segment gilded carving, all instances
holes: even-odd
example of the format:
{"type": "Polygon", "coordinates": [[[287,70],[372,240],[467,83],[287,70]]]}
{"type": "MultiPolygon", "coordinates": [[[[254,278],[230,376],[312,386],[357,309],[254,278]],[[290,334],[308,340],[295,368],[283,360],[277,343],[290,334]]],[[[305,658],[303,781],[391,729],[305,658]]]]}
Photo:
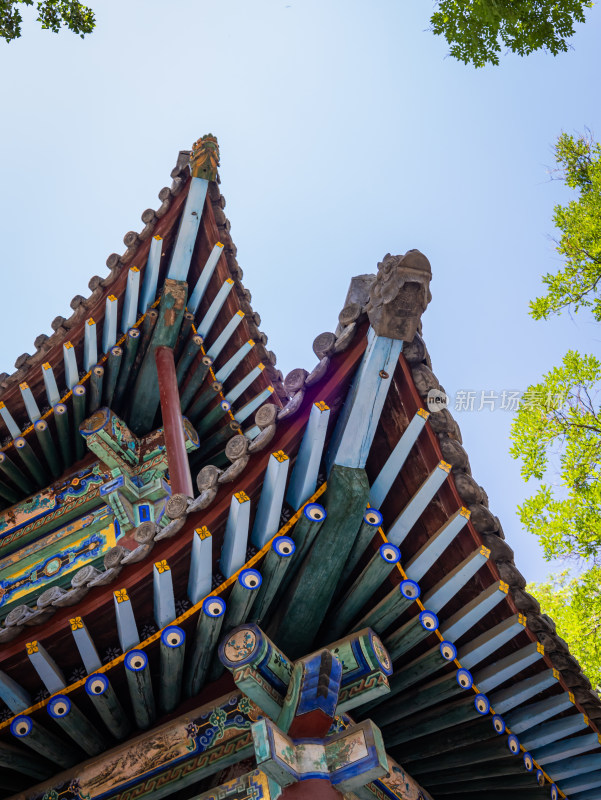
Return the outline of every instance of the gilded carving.
{"type": "Polygon", "coordinates": [[[194,143],[190,160],[191,172],[193,177],[204,179],[210,181],[216,180],[219,163],[219,148],[217,138],[210,133],[200,138],[194,143]]]}

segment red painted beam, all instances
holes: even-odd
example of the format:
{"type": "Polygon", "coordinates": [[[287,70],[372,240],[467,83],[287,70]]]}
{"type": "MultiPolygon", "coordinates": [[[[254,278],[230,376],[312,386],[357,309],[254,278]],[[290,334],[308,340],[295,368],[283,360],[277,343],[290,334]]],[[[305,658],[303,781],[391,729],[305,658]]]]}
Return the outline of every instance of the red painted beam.
{"type": "Polygon", "coordinates": [[[192,479],[186,450],[180,402],[173,351],[170,347],[160,346],[155,349],[155,357],[157,369],[161,408],[172,493],[181,493],[193,498],[192,479]]]}

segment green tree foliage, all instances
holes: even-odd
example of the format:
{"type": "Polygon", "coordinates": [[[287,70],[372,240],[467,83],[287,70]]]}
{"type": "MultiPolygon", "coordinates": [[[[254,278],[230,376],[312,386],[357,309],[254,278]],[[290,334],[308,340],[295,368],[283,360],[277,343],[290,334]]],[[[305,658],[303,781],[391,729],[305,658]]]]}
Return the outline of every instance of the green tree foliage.
{"type": "Polygon", "coordinates": [[[541,382],[528,388],[513,423],[511,455],[522,460],[521,474],[526,480],[533,478],[542,481],[537,492],[519,507],[520,518],[525,527],[539,538],[548,558],[567,556],[590,559],[601,553],[601,419],[599,415],[598,387],[601,380],[601,362],[593,356],[582,356],[573,351],[568,351],[561,366],[554,368],[544,376],[541,382]],[[558,472],[559,482],[552,483],[558,472]]]}
{"type": "MultiPolygon", "coordinates": [[[[559,634],[565,638],[593,685],[601,684],[601,658],[599,632],[601,613],[601,363],[595,356],[569,351],[561,365],[550,370],[539,383],[529,387],[513,422],[511,454],[522,461],[521,471],[524,478],[540,480],[539,489],[518,508],[523,525],[538,537],[544,548],[546,557],[584,560],[588,568],[578,579],[563,573],[542,584],[530,587],[545,612],[555,619],[559,634]]],[[[555,148],[558,175],[576,194],[567,205],[555,207],[554,221],[561,234],[556,247],[564,262],[563,268],[542,278],[547,293],[531,302],[531,315],[538,320],[565,311],[589,310],[597,321],[601,320],[601,148],[590,136],[577,138],[562,133],[555,148]]]]}
{"type": "Polygon", "coordinates": [[[543,275],[543,282],[547,288],[547,294],[531,302],[531,314],[536,319],[546,318],[567,308],[576,312],[581,308],[590,308],[597,321],[601,321],[601,296],[598,290],[598,285],[601,278],[601,145],[594,142],[590,136],[576,138],[563,133],[559,138],[555,151],[559,175],[571,189],[576,190],[578,197],[565,206],[555,206],[554,223],[562,234],[556,250],[565,258],[565,267],[556,273],[543,275]]]}
{"type": "Polygon", "coordinates": [[[528,585],[527,589],[538,599],[543,609],[556,623],[557,631],[569,644],[571,652],[578,661],[594,687],[601,685],[601,568],[594,567],[579,578],[571,578],[567,571],[552,577],[545,583],[528,585]]]}
{"type": "Polygon", "coordinates": [[[450,46],[450,54],[460,61],[481,67],[489,63],[498,64],[502,47],[523,56],[542,49],[555,55],[568,49],[568,40],[574,33],[574,23],[585,21],[585,10],[593,5],[592,0],[439,0],[437,9],[431,18],[433,33],[444,36],[450,46]]]}
{"type": "MultiPolygon", "coordinates": [[[[36,20],[41,23],[42,28],[57,32],[64,26],[82,38],[93,30],[95,26],[95,19],[93,11],[88,7],[75,0],[38,0],[36,7],[38,15],[36,20]]],[[[0,0],[0,37],[9,42],[21,36],[22,17],[19,5],[34,6],[34,0],[0,0]]]]}

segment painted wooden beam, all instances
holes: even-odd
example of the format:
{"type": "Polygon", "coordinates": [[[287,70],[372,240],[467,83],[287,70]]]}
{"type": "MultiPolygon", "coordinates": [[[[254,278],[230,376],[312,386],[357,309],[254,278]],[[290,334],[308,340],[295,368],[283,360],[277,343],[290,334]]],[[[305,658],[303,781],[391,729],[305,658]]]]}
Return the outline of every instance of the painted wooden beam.
{"type": "Polygon", "coordinates": [[[462,507],[451,516],[429,539],[407,563],[404,567],[407,577],[419,582],[428,571],[438,560],[469,520],[471,513],[467,508],[462,507]]]}
{"type": "Polygon", "coordinates": [[[472,641],[459,648],[458,653],[458,659],[463,666],[471,669],[497,651],[506,643],[523,631],[526,626],[526,617],[521,614],[516,614],[502,621],[485,632],[472,641]]]}
{"type": "Polygon", "coordinates": [[[48,404],[53,407],[60,402],[60,395],[54,374],[51,366],[49,362],[45,362],[42,366],[42,372],[48,404]]]}
{"type": "Polygon", "coordinates": [[[96,673],[88,676],[85,683],[85,690],[106,727],[116,739],[121,740],[128,736],[132,728],[130,721],[106,675],[102,673],[96,673]]]}
{"type": "Polygon", "coordinates": [[[120,346],[114,346],[110,348],[106,364],[106,372],[103,384],[103,405],[109,408],[113,406],[113,399],[122,362],[123,351],[120,346]]]}
{"type": "Polygon", "coordinates": [[[184,685],[186,696],[190,697],[196,695],[204,685],[210,664],[212,663],[222,628],[226,607],[225,601],[221,597],[209,596],[203,601],[201,610],[198,616],[193,641],[191,657],[186,667],[184,685]]]}
{"type": "Polygon", "coordinates": [[[490,552],[487,548],[483,547],[475,551],[450,572],[425,595],[423,602],[430,609],[436,612],[443,608],[446,604],[471,578],[488,560],[490,552]]]}
{"type": "Polygon", "coordinates": [[[194,494],[184,432],[184,425],[182,415],[173,354],[173,350],[169,347],[161,345],[155,348],[156,372],[158,379],[159,394],[166,448],[172,492],[185,495],[192,498],[194,494]]]}
{"type": "MultiPolygon", "coordinates": [[[[450,768],[461,767],[508,758],[508,753],[505,747],[501,747],[499,739],[495,738],[484,742],[480,742],[467,747],[434,756],[413,764],[411,774],[417,777],[433,774],[450,768]]],[[[530,776],[530,781],[534,785],[534,776],[530,776]]],[[[456,789],[452,780],[449,787],[456,789]]]]}
{"type": "Polygon", "coordinates": [[[181,387],[183,382],[187,375],[189,368],[192,363],[202,351],[203,338],[196,334],[189,337],[184,344],[182,353],[177,362],[176,373],[178,386],[181,387]]]}
{"type": "Polygon", "coordinates": [[[438,465],[423,483],[409,502],[393,523],[387,534],[387,539],[399,547],[444,482],[451,470],[451,465],[441,460],[438,465]]]}
{"type": "Polygon", "coordinates": [[[3,401],[0,401],[0,415],[13,439],[21,435],[21,431],[11,414],[6,406],[3,401]]]}
{"type": "Polygon", "coordinates": [[[20,715],[11,720],[10,729],[12,735],[25,745],[38,753],[52,763],[64,768],[72,766],[80,760],[78,753],[73,747],[50,731],[46,729],[27,715],[20,715]]]}
{"type": "Polygon", "coordinates": [[[83,384],[78,384],[73,387],[72,397],[73,415],[73,434],[75,446],[75,456],[78,461],[83,458],[86,452],[85,442],[80,432],[80,427],[86,418],[86,388],[83,384]]]}
{"type": "Polygon", "coordinates": [[[282,451],[276,451],[270,456],[262,485],[260,498],[258,504],[251,536],[252,543],[260,550],[278,531],[290,461],[288,456],[282,451]]]}
{"type": "Polygon", "coordinates": [[[140,284],[140,271],[137,266],[132,266],[128,271],[125,295],[121,316],[121,332],[126,333],[136,323],[140,284]]]}
{"type": "Polygon", "coordinates": [[[598,748],[600,743],[600,738],[598,733],[590,733],[564,740],[551,743],[536,749],[532,754],[538,764],[542,766],[549,764],[553,764],[559,760],[579,755],[598,748]]]}
{"type": "MultiPolygon", "coordinates": [[[[580,775],[589,775],[594,771],[601,770],[601,754],[588,754],[555,762],[552,771],[552,776],[555,781],[562,781],[567,782],[567,779],[580,775]]],[[[571,791],[569,785],[566,791],[571,791]]],[[[574,786],[574,791],[578,791],[574,786]]],[[[564,783],[559,785],[563,787],[564,783]]]]}
{"type": "Polygon", "coordinates": [[[38,458],[34,451],[24,437],[17,437],[14,441],[15,451],[19,457],[29,473],[33,478],[38,488],[42,488],[50,482],[50,476],[46,469],[38,458]]]}
{"type": "Polygon", "coordinates": [[[35,432],[41,449],[54,478],[59,478],[63,470],[60,461],[55,443],[49,426],[45,419],[40,419],[32,426],[35,432]]]}
{"type": "Polygon", "coordinates": [[[156,718],[156,710],[147,653],[143,650],[135,649],[126,653],[125,662],[126,674],[132,707],[137,726],[143,730],[149,728],[156,718]]]}
{"type": "Polygon", "coordinates": [[[237,351],[216,373],[215,377],[217,381],[224,383],[239,365],[254,346],[254,340],[247,340],[237,351]]]}
{"type": "Polygon", "coordinates": [[[128,332],[125,340],[124,351],[112,399],[113,407],[120,410],[126,397],[126,393],[129,386],[133,367],[138,350],[141,338],[139,329],[135,328],[131,328],[128,332]]]}
{"type": "Polygon", "coordinates": [[[225,346],[244,317],[244,312],[238,310],[226,325],[224,329],[215,340],[207,352],[208,355],[214,359],[218,358],[225,346]]]}
{"type": "Polygon", "coordinates": [[[85,372],[89,372],[98,361],[97,334],[96,325],[94,319],[91,317],[86,320],[84,327],[84,344],[83,361],[85,372]]]}
{"type": "Polygon", "coordinates": [[[496,734],[501,735],[494,727],[494,718],[489,715],[485,715],[472,719],[468,725],[458,726],[451,729],[447,728],[426,737],[421,737],[410,742],[405,742],[400,749],[403,759],[403,763],[408,771],[412,769],[414,764],[450,751],[461,749],[468,746],[477,744],[488,739],[496,734]]]}
{"type": "Polygon", "coordinates": [[[226,526],[220,560],[220,570],[225,577],[229,578],[245,564],[249,532],[251,503],[249,498],[243,490],[232,495],[229,514],[226,526]]]}
{"type": "Polygon", "coordinates": [[[65,381],[67,389],[71,390],[79,381],[79,371],[77,363],[75,350],[72,343],[69,341],[63,344],[63,358],[65,370],[65,381]]]}
{"type": "Polygon", "coordinates": [[[131,396],[129,424],[135,434],[151,431],[159,403],[159,391],[155,358],[155,350],[161,346],[172,348],[176,343],[183,318],[188,285],[167,279],[164,285],[159,308],[159,315],[153,331],[151,340],[143,357],[131,396]]]}
{"type": "Polygon", "coordinates": [[[451,617],[442,624],[440,629],[442,634],[449,640],[456,641],[479,622],[488,612],[494,608],[503,600],[507,598],[508,590],[508,585],[501,581],[497,581],[482,592],[475,598],[465,605],[451,617]]]}
{"type": "Polygon", "coordinates": [[[195,395],[209,373],[209,368],[213,365],[213,359],[206,355],[194,361],[187,380],[184,384],[180,396],[180,404],[183,411],[185,411],[190,418],[194,417],[195,406],[189,406],[195,395]]]}
{"type": "Polygon", "coordinates": [[[400,720],[422,712],[470,689],[473,684],[473,678],[468,669],[460,668],[448,674],[442,676],[407,692],[402,693],[385,703],[381,705],[370,714],[376,724],[383,726],[393,723],[397,725],[400,720]]]}
{"type": "Polygon", "coordinates": [[[0,497],[7,501],[11,505],[15,503],[20,499],[20,495],[17,490],[14,489],[3,482],[0,481],[0,497]]]}
{"type": "Polygon", "coordinates": [[[94,413],[102,404],[103,385],[104,375],[104,367],[98,364],[92,367],[90,378],[89,411],[90,415],[94,413]]]}
{"type": "Polygon", "coordinates": [[[41,418],[41,413],[31,390],[27,382],[25,381],[19,384],[19,387],[24,405],[30,421],[34,423],[41,418]]]}
{"type": "Polygon", "coordinates": [[[560,695],[554,696],[522,707],[514,710],[504,715],[505,722],[508,728],[517,735],[557,715],[573,706],[573,702],[565,692],[560,695]]]}
{"type": "Polygon", "coordinates": [[[130,392],[135,386],[144,358],[146,355],[155,330],[159,315],[157,309],[153,307],[147,311],[141,324],[138,329],[140,332],[140,339],[136,355],[129,379],[130,392]]]}
{"type": "Polygon", "coordinates": [[[27,494],[31,494],[35,489],[34,485],[30,479],[18,468],[6,454],[7,453],[0,452],[0,471],[23,491],[27,494]]]}
{"type": "Polygon", "coordinates": [[[241,396],[262,373],[264,369],[264,365],[260,363],[255,367],[230,390],[225,395],[226,401],[232,404],[241,396]]]}
{"type": "Polygon", "coordinates": [[[422,611],[418,615],[401,626],[385,638],[384,643],[389,652],[390,656],[393,661],[409,651],[438,628],[438,619],[435,613],[427,609],[422,611]]]}
{"type": "Polygon", "coordinates": [[[354,540],[351,532],[358,530],[365,511],[369,486],[365,470],[334,465],[331,470],[327,489],[324,495],[324,504],[327,511],[327,517],[320,532],[299,570],[284,599],[287,605],[286,612],[277,633],[277,643],[290,658],[296,658],[300,653],[307,653],[324,619],[324,610],[329,606],[339,581],[354,540]]]}
{"type": "Polygon", "coordinates": [[[273,394],[274,390],[273,386],[269,386],[256,395],[247,403],[239,409],[235,410],[234,415],[236,420],[240,425],[264,403],[273,394]]]}
{"type": "MultiPolygon", "coordinates": [[[[251,568],[246,568],[239,573],[230,593],[223,623],[223,630],[226,634],[247,620],[262,582],[262,577],[258,570],[251,568]]],[[[217,654],[215,653],[208,674],[208,681],[217,680],[222,674],[224,667],[217,654]]]]}
{"type": "Polygon", "coordinates": [[[65,469],[73,463],[73,452],[72,439],[69,422],[69,415],[67,406],[63,403],[58,403],[53,409],[53,413],[55,421],[63,465],[65,469]]]}
{"type": "Polygon", "coordinates": [[[547,745],[562,739],[569,737],[578,732],[588,729],[588,720],[581,714],[575,714],[558,720],[554,720],[534,727],[527,731],[521,738],[522,744],[527,750],[534,751],[547,745]]]}
{"type": "Polygon", "coordinates": [[[102,345],[102,349],[103,353],[108,353],[111,348],[116,344],[117,338],[117,324],[118,300],[113,294],[107,295],[105,306],[105,315],[103,324],[102,345]]]}
{"type": "Polygon", "coordinates": [[[33,641],[26,644],[26,651],[30,662],[44,685],[50,694],[54,694],[67,686],[66,681],[63,673],[41,643],[37,641],[33,641]]]}
{"type": "Polygon", "coordinates": [[[311,410],[291,476],[286,496],[286,502],[295,510],[301,507],[315,492],[325,441],[326,432],[330,414],[330,408],[322,401],[313,403],[311,410]]]}
{"type": "Polygon", "coordinates": [[[194,606],[204,597],[210,593],[212,586],[212,538],[211,534],[206,526],[195,529],[192,542],[192,548],[187,593],[191,602],[194,606]]]}
{"type": "Polygon", "coordinates": [[[286,573],[289,568],[296,549],[294,540],[287,536],[276,536],[261,565],[262,582],[253,605],[250,619],[260,622],[267,614],[286,573]]]}
{"type": "MultiPolygon", "coordinates": [[[[239,432],[239,423],[235,420],[231,420],[224,425],[207,438],[201,437],[201,443],[199,448],[196,452],[197,461],[210,456],[218,449],[223,447],[228,440],[239,432]]],[[[225,404],[228,406],[227,402],[223,400],[221,405],[225,404]]]]}
{"type": "MultiPolygon", "coordinates": [[[[560,781],[559,787],[564,793],[568,793],[572,796],[576,796],[576,800],[579,798],[581,793],[587,790],[598,789],[601,787],[601,769],[592,772],[587,770],[584,774],[580,773],[579,775],[560,781]]],[[[590,755],[589,760],[601,767],[601,760],[597,759],[590,755]]],[[[555,769],[553,772],[555,778],[555,769]]]]}
{"type": "Polygon", "coordinates": [[[517,682],[512,682],[511,686],[494,692],[490,695],[491,704],[498,714],[503,714],[525,703],[532,698],[549,688],[558,685],[558,673],[552,669],[547,669],[543,671],[517,682]]]}
{"type": "Polygon", "coordinates": [[[414,580],[406,579],[392,590],[379,602],[373,608],[366,612],[352,628],[353,632],[369,627],[381,635],[411,604],[420,596],[420,587],[414,580]]]}
{"type": "Polygon", "coordinates": [[[166,560],[162,560],[155,563],[153,567],[153,586],[154,608],[154,618],[159,630],[172,623],[176,616],[172,572],[166,560]]]}
{"type": "Polygon", "coordinates": [[[291,532],[295,545],[295,552],[290,565],[283,578],[281,588],[282,592],[286,589],[293,579],[302,565],[312,545],[319,530],[325,521],[327,513],[324,507],[318,503],[307,503],[304,507],[301,515],[291,532]]]}
{"type": "Polygon", "coordinates": [[[218,242],[214,246],[202,270],[199,278],[192,292],[188,303],[188,307],[191,312],[195,314],[205,293],[216,266],[223,251],[224,245],[218,242]]]}
{"type": "Polygon", "coordinates": [[[159,707],[162,713],[169,713],[177,707],[181,699],[186,637],[185,633],[179,626],[170,625],[162,631],[160,639],[160,678],[159,707]]]}
{"type": "MultiPolygon", "coordinates": [[[[358,531],[354,538],[353,544],[343,569],[342,574],[344,576],[349,575],[355,568],[361,559],[368,546],[373,540],[375,535],[383,520],[383,516],[379,510],[372,508],[367,508],[358,531]]],[[[341,583],[337,588],[337,592],[342,588],[341,583]]]]}
{"type": "Polygon", "coordinates": [[[228,598],[228,604],[223,623],[223,629],[226,634],[231,630],[247,620],[247,616],[251,609],[260,588],[262,581],[262,576],[256,569],[248,568],[240,572],[228,598]]]}
{"type": "Polygon", "coordinates": [[[232,279],[228,278],[221,286],[215,297],[204,316],[200,321],[197,327],[197,333],[206,339],[229,294],[233,287],[234,283],[232,279]]]}
{"type": "Polygon", "coordinates": [[[57,725],[89,756],[95,756],[107,749],[108,741],[102,737],[68,695],[58,694],[51,698],[46,707],[48,713],[57,725]]]}
{"type": "Polygon", "coordinates": [[[102,668],[102,663],[99,656],[92,638],[82,618],[83,617],[75,617],[69,620],[74,641],[87,673],[90,674],[102,668]]]}
{"type": "Polygon", "coordinates": [[[177,364],[183,353],[184,349],[190,338],[195,333],[193,329],[194,320],[194,316],[188,309],[184,313],[177,341],[174,347],[174,358],[177,364]]]}
{"type": "Polygon", "coordinates": [[[387,749],[394,747],[424,736],[429,736],[440,731],[455,727],[467,722],[478,719],[481,715],[476,706],[476,696],[471,695],[467,700],[463,698],[452,700],[429,709],[406,719],[403,725],[390,726],[384,733],[387,749]]]}
{"type": "Polygon", "coordinates": [[[429,412],[420,407],[403,433],[397,444],[388,458],[370,489],[369,503],[378,509],[386,498],[396,478],[400,472],[411,450],[429,417],[429,412]]]}
{"type": "Polygon", "coordinates": [[[156,235],[151,241],[149,253],[144,273],[144,277],[139,298],[139,309],[140,313],[145,314],[149,307],[153,304],[156,297],[162,250],[162,237],[156,235]]]}
{"type": "Polygon", "coordinates": [[[434,646],[424,654],[419,656],[408,664],[397,669],[389,679],[390,687],[390,693],[375,700],[379,703],[414,686],[435,674],[456,658],[456,647],[450,642],[445,640],[434,646]]]}
{"type": "Polygon", "coordinates": [[[114,606],[117,624],[118,635],[122,651],[126,652],[137,645],[140,641],[138,630],[136,623],[132,605],[125,588],[113,592],[114,606]]]}
{"type": "Polygon", "coordinates": [[[186,280],[188,273],[208,188],[208,181],[201,178],[192,177],[184,208],[180,220],[179,228],[168,272],[168,278],[179,281],[186,280]]]}
{"type": "Polygon", "coordinates": [[[33,703],[31,696],[26,690],[11,677],[2,671],[0,671],[0,698],[8,707],[13,713],[17,714],[29,708],[33,703]]]}
{"type": "Polygon", "coordinates": [[[601,792],[597,789],[592,789],[592,790],[570,795],[574,800],[601,800],[601,792]]]}
{"type": "Polygon", "coordinates": [[[326,458],[326,465],[329,472],[334,464],[351,468],[364,468],[389,388],[394,370],[402,348],[402,341],[380,337],[370,328],[368,335],[368,344],[338,419],[326,458]]]}
{"type": "Polygon", "coordinates": [[[480,670],[476,674],[476,684],[482,692],[487,692],[513,677],[541,658],[544,651],[539,643],[532,642],[524,647],[480,670]]]}
{"type": "Polygon", "coordinates": [[[383,585],[395,566],[400,560],[401,555],[399,550],[396,546],[389,543],[381,544],[381,546],[334,607],[328,614],[328,622],[324,626],[322,641],[332,641],[341,637],[377,589],[383,585]]]}
{"type": "MultiPolygon", "coordinates": [[[[34,757],[18,748],[3,742],[0,746],[0,768],[13,770],[20,775],[26,776],[38,781],[48,778],[52,773],[52,768],[44,763],[39,759],[34,757]]],[[[12,793],[12,788],[16,791],[24,784],[12,787],[9,782],[5,773],[2,775],[2,781],[6,784],[4,788],[12,793]]]]}
{"type": "Polygon", "coordinates": [[[215,383],[205,389],[190,407],[187,413],[188,418],[195,424],[199,437],[203,438],[213,430],[218,427],[224,418],[229,418],[229,412],[231,408],[231,404],[226,400],[222,400],[209,411],[203,414],[204,409],[212,403],[221,390],[221,384],[215,383]]]}

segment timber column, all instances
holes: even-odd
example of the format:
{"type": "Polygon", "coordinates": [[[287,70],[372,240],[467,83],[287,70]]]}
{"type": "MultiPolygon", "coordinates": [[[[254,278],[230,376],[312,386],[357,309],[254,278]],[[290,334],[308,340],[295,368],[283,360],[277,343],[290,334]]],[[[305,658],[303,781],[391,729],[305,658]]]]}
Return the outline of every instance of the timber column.
{"type": "Polygon", "coordinates": [[[190,468],[185,443],[183,424],[173,351],[169,346],[158,346],[155,351],[155,356],[158,378],[160,402],[164,428],[165,442],[171,482],[172,494],[180,493],[192,498],[194,496],[190,468]]]}

